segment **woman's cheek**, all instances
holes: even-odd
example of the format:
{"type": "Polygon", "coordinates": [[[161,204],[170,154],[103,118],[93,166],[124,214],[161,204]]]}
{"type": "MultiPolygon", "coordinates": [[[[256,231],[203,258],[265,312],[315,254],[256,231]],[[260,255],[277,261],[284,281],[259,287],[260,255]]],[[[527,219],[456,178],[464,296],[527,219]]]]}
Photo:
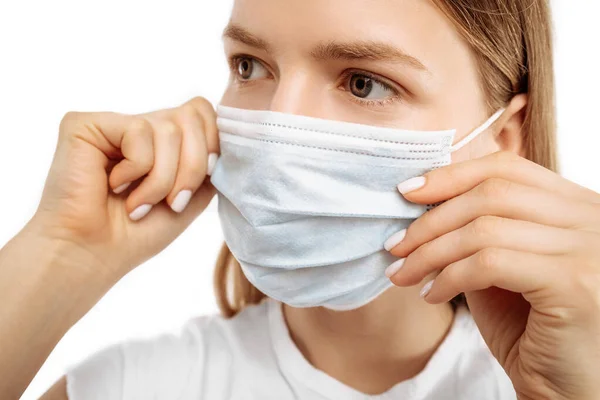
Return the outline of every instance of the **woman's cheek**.
{"type": "Polygon", "coordinates": [[[276,90],[276,83],[271,81],[272,82],[251,82],[244,84],[240,84],[232,80],[228,85],[221,99],[220,104],[226,106],[245,109],[268,110],[271,108],[271,103],[276,90]]]}

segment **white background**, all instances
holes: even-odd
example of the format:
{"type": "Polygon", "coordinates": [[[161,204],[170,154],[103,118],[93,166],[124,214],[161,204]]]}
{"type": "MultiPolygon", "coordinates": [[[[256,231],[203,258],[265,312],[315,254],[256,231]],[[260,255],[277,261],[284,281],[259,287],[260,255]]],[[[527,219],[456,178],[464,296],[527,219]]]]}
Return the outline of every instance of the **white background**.
{"type": "MultiPolygon", "coordinates": [[[[202,95],[214,103],[219,101],[228,76],[220,35],[229,15],[232,0],[172,0],[168,1],[116,0],[90,1],[61,0],[47,1],[22,0],[0,2],[0,247],[20,230],[36,209],[56,143],[58,123],[68,110],[108,110],[135,113],[177,105],[196,95],[202,95]]],[[[79,322],[73,327],[58,345],[22,399],[35,399],[62,374],[66,366],[113,342],[177,330],[190,316],[217,312],[212,290],[212,270],[222,238],[215,203],[177,240],[159,255],[124,278],[79,322]]],[[[600,25],[597,21],[600,5],[597,1],[554,0],[560,161],[563,176],[600,192],[600,131],[598,124],[600,81],[600,25]]]]}

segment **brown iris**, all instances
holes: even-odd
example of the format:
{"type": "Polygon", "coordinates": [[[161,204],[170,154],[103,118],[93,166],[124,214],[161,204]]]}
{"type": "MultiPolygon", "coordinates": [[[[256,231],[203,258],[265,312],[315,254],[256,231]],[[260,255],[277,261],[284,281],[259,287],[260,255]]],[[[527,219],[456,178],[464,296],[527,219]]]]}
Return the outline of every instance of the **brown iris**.
{"type": "Polygon", "coordinates": [[[350,89],[353,95],[358,97],[363,98],[367,97],[371,92],[373,88],[373,83],[372,79],[366,76],[362,75],[355,75],[351,78],[350,85],[350,89]]]}
{"type": "Polygon", "coordinates": [[[252,76],[253,68],[253,64],[251,60],[247,59],[241,59],[238,64],[238,72],[241,78],[244,79],[248,79],[252,76]]]}

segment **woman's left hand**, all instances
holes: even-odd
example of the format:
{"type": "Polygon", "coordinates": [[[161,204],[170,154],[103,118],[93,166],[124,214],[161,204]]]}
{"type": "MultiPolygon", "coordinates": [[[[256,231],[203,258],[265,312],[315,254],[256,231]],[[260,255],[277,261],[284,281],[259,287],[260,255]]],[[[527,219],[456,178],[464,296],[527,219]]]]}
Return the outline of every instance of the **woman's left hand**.
{"type": "Polygon", "coordinates": [[[424,285],[424,296],[428,303],[443,303],[464,292],[473,317],[491,351],[507,372],[519,397],[523,399],[598,399],[600,391],[600,194],[580,186],[539,165],[510,152],[498,152],[482,158],[449,165],[425,174],[425,186],[402,195],[409,201],[421,204],[445,202],[424,214],[410,225],[403,241],[391,250],[392,255],[406,258],[401,269],[390,278],[398,286],[416,285],[430,274],[440,272],[431,285],[424,285]]]}

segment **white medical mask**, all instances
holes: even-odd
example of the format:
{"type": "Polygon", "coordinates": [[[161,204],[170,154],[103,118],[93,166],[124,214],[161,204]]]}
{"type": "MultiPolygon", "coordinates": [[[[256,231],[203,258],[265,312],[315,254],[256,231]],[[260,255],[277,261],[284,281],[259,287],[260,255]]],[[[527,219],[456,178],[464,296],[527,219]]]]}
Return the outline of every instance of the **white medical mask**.
{"type": "Polygon", "coordinates": [[[218,209],[226,242],[250,282],[266,295],[295,307],[324,306],[338,311],[362,307],[393,285],[383,272],[396,258],[382,247],[388,237],[404,228],[434,205],[420,205],[409,202],[396,190],[399,183],[451,163],[451,152],[459,149],[493,124],[504,111],[498,111],[484,124],[458,143],[452,145],[456,130],[434,131],[411,131],[329,120],[276,112],[249,110],[217,106],[221,154],[210,180],[218,191],[218,209]]]}

